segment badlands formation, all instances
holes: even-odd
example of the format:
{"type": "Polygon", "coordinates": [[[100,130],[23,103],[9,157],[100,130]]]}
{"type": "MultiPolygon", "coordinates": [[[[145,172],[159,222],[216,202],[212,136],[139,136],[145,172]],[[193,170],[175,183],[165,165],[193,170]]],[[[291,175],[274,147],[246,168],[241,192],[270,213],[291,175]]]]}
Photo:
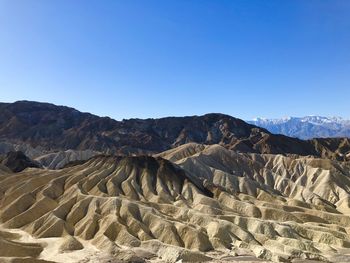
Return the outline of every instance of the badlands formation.
{"type": "MultiPolygon", "coordinates": [[[[86,161],[55,170],[29,167],[17,174],[0,164],[0,262],[179,262],[314,262],[318,261],[335,262],[350,262],[350,162],[294,155],[286,156],[275,154],[239,153],[220,146],[189,143],[152,156],[126,156],[96,155],[86,161]]],[[[50,164],[53,156],[46,158],[50,164]]]]}

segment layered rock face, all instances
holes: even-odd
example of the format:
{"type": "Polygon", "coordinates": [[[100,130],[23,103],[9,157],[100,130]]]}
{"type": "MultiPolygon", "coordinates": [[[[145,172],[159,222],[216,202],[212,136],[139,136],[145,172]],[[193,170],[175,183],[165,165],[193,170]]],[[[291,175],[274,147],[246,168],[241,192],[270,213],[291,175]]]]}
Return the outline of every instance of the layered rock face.
{"type": "MultiPolygon", "coordinates": [[[[203,145],[190,143],[153,156],[116,157],[112,156],[96,156],[81,164],[58,170],[48,170],[29,168],[17,174],[0,168],[0,220],[4,229],[20,229],[41,241],[56,237],[62,244],[55,253],[71,248],[79,251],[90,245],[109,255],[121,255],[127,247],[130,251],[142,251],[144,257],[167,261],[199,261],[218,260],[219,256],[236,254],[243,250],[248,251],[256,257],[277,262],[290,261],[295,258],[337,261],[350,261],[346,251],[350,248],[350,212],[349,208],[350,186],[350,163],[307,157],[238,153],[217,145],[203,145]]],[[[45,252],[29,255],[33,258],[61,262],[59,258],[54,260],[48,256],[45,252]]]]}

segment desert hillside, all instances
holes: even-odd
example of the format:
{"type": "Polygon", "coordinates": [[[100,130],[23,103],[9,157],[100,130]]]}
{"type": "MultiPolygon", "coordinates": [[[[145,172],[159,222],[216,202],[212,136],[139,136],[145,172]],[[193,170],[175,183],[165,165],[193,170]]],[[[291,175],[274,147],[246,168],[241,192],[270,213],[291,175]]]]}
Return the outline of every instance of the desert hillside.
{"type": "Polygon", "coordinates": [[[85,257],[98,258],[97,262],[108,262],[111,258],[127,262],[175,262],[179,260],[197,262],[209,261],[246,260],[254,261],[259,258],[267,261],[288,262],[294,259],[310,259],[335,262],[348,262],[350,258],[350,207],[350,165],[346,162],[304,157],[288,157],[280,155],[237,153],[219,145],[205,145],[189,143],[153,156],[120,157],[99,155],[79,164],[56,170],[28,168],[17,174],[2,166],[0,172],[0,217],[2,230],[0,239],[8,248],[0,250],[0,258],[8,260],[12,257],[11,262],[21,262],[26,257],[29,262],[51,261],[56,262],[90,262],[81,260],[85,257]]]}

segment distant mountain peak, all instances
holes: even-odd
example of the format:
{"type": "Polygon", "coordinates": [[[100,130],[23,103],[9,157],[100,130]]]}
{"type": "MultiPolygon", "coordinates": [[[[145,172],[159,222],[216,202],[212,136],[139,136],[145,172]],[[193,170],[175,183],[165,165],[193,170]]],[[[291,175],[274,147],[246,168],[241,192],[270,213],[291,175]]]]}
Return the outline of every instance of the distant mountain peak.
{"type": "Polygon", "coordinates": [[[247,122],[249,123],[266,129],[273,133],[282,134],[292,137],[297,137],[301,139],[308,139],[320,137],[350,137],[350,120],[345,119],[341,117],[335,116],[331,117],[327,117],[316,115],[309,115],[302,117],[285,117],[277,119],[260,118],[260,117],[247,122]]]}

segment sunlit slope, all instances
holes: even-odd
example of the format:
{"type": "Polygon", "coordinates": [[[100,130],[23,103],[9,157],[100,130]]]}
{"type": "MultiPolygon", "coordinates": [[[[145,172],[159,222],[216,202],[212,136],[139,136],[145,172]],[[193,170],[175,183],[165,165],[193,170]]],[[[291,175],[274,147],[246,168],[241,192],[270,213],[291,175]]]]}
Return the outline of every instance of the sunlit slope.
{"type": "Polygon", "coordinates": [[[221,251],[227,249],[248,248],[258,257],[276,261],[289,260],[293,258],[337,259],[346,257],[343,251],[350,247],[350,237],[348,233],[350,225],[349,208],[349,166],[345,163],[340,163],[318,159],[285,157],[276,155],[239,154],[217,145],[208,146],[193,144],[187,144],[164,153],[157,157],[115,157],[101,156],[93,158],[81,165],[53,171],[29,168],[16,175],[6,171],[0,173],[0,219],[4,228],[21,228],[37,238],[74,236],[79,239],[86,240],[101,250],[113,253],[123,247],[140,247],[148,249],[163,258],[167,248],[179,247],[193,251],[196,259],[206,260],[205,253],[214,250],[221,251]]]}
{"type": "Polygon", "coordinates": [[[262,189],[267,192],[281,196],[287,197],[317,205],[321,205],[347,213],[349,197],[350,183],[349,177],[350,171],[350,164],[346,162],[337,162],[326,159],[299,157],[288,157],[280,155],[262,154],[243,154],[228,150],[218,145],[206,146],[194,144],[189,144],[170,150],[158,155],[170,160],[178,164],[188,172],[221,187],[227,191],[238,193],[243,193],[256,196],[258,189],[262,189]]]}

